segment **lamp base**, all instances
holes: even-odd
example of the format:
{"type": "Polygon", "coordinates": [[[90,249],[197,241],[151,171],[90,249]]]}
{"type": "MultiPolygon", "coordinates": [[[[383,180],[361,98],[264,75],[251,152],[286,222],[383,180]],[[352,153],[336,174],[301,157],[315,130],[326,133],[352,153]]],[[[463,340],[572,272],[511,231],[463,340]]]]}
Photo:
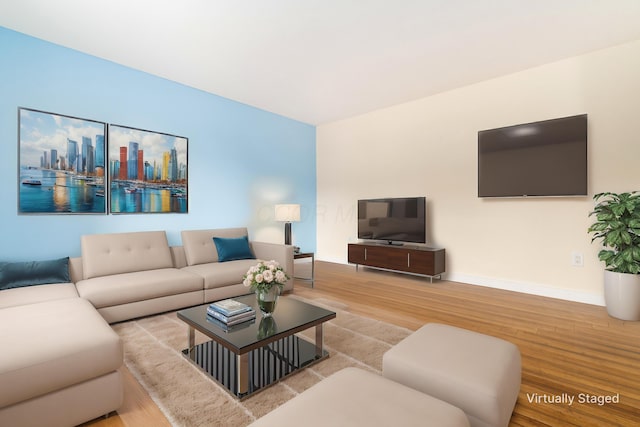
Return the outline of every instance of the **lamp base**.
{"type": "Polygon", "coordinates": [[[287,245],[291,245],[291,238],[292,232],[291,230],[292,226],[291,222],[285,222],[284,239],[284,244],[287,245]]]}

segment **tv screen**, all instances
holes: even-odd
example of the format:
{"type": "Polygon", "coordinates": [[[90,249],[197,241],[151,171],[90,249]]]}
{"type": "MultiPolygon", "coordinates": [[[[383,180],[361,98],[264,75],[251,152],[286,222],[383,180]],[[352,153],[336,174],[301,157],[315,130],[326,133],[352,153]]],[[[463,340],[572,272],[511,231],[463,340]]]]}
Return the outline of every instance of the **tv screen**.
{"type": "Polygon", "coordinates": [[[390,242],[426,243],[426,219],[425,215],[426,197],[411,197],[409,198],[390,198],[358,200],[358,238],[369,240],[382,240],[390,242]]]}
{"type": "Polygon", "coordinates": [[[506,127],[478,132],[478,197],[560,196],[587,196],[587,114],[506,127]]]}

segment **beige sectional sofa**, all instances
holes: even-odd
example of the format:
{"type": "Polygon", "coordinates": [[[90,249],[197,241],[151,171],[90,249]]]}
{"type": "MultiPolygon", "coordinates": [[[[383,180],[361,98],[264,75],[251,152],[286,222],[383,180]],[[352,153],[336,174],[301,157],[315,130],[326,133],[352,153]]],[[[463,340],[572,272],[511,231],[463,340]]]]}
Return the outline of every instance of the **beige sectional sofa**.
{"type": "MultiPolygon", "coordinates": [[[[89,235],[82,236],[81,241],[82,256],[80,260],[73,259],[72,263],[81,265],[81,274],[76,280],[76,286],[80,297],[90,301],[102,316],[110,323],[203,303],[203,278],[175,267],[165,231],[143,232],[89,235]]],[[[80,269],[76,267],[74,271],[78,274],[80,269]]]]}
{"type": "MultiPolygon", "coordinates": [[[[248,241],[246,227],[214,230],[192,230],[183,232],[184,246],[169,246],[165,231],[87,235],[81,238],[81,257],[69,259],[69,282],[22,287],[0,291],[0,340],[3,350],[0,367],[0,426],[73,426],[118,409],[122,401],[122,381],[119,369],[123,363],[123,348],[119,336],[109,327],[111,323],[191,306],[248,293],[248,289],[242,285],[242,277],[256,259],[241,259],[221,262],[212,237],[227,239],[245,238],[255,258],[276,260],[290,273],[293,269],[293,246],[248,241]]],[[[284,288],[292,290],[292,279],[284,288]]]]}
{"type": "Polygon", "coordinates": [[[16,427],[25,426],[73,426],[110,412],[120,407],[122,400],[122,381],[119,369],[123,362],[123,350],[120,338],[89,302],[79,297],[72,283],[61,283],[4,290],[0,292],[0,340],[3,349],[0,361],[0,425],[16,427]]]}
{"type": "MultiPolygon", "coordinates": [[[[87,235],[81,237],[82,258],[71,258],[71,274],[80,296],[93,304],[104,318],[110,323],[205,303],[248,293],[248,289],[242,285],[242,278],[250,266],[256,264],[256,259],[277,260],[288,272],[293,270],[293,246],[260,242],[248,242],[255,258],[220,262],[212,237],[235,238],[248,236],[247,228],[208,229],[182,231],[183,245],[170,247],[164,231],[87,235]]],[[[292,290],[292,279],[285,286],[285,290],[292,290]]]]}
{"type": "MultiPolygon", "coordinates": [[[[256,263],[255,259],[244,259],[225,262],[219,262],[219,255],[213,240],[214,237],[232,239],[247,236],[247,228],[230,228],[226,229],[196,230],[182,231],[181,235],[184,251],[186,266],[181,269],[204,278],[204,303],[240,295],[247,293],[247,289],[242,283],[242,278],[249,268],[256,263]]],[[[255,258],[278,261],[287,273],[288,271],[292,277],[293,267],[293,247],[289,245],[276,244],[263,242],[250,242],[250,246],[255,258]]],[[[289,279],[283,288],[285,292],[293,289],[293,280],[289,279]]]]}

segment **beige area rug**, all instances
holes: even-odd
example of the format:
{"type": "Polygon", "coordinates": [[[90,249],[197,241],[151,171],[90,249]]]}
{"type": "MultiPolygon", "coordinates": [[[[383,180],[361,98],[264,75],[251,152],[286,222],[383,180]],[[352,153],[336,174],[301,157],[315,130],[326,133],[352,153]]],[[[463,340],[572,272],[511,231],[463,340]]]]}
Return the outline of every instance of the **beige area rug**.
{"type": "MultiPolygon", "coordinates": [[[[392,346],[412,332],[407,329],[349,313],[344,305],[336,304],[326,300],[309,301],[336,312],[337,317],[324,325],[324,347],[329,351],[330,357],[298,372],[278,383],[242,401],[238,401],[183,356],[181,352],[187,345],[187,325],[176,317],[176,312],[131,321],[114,325],[114,330],[123,338],[125,349],[125,364],[146,390],[174,426],[246,426],[324,378],[345,367],[354,366],[381,373],[383,354],[392,346]]],[[[196,333],[196,343],[206,341],[206,336],[196,333]]],[[[301,333],[312,342],[312,330],[301,333]]],[[[291,295],[282,298],[301,298],[291,295]]]]}

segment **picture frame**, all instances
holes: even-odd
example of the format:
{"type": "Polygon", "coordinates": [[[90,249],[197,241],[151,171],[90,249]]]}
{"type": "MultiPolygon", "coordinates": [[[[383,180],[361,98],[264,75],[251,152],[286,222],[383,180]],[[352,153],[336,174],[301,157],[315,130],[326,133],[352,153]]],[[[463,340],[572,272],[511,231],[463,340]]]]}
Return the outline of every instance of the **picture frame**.
{"type": "Polygon", "coordinates": [[[18,107],[18,214],[106,214],[107,205],[105,191],[106,168],[105,167],[107,124],[103,122],[33,109],[18,107]]]}
{"type": "Polygon", "coordinates": [[[158,213],[188,213],[188,138],[169,134],[119,125],[110,124],[108,153],[109,165],[109,212],[113,214],[158,213]]]}

